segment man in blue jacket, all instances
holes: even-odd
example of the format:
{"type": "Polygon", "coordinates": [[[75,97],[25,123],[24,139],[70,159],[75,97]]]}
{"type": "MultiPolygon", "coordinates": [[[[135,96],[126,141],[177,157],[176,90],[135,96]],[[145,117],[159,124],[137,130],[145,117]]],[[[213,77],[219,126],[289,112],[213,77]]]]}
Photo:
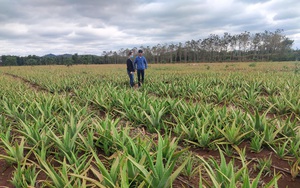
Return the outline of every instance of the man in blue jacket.
{"type": "Polygon", "coordinates": [[[144,82],[145,69],[147,69],[147,67],[148,67],[146,58],[143,55],[143,51],[141,50],[138,51],[138,56],[135,58],[134,65],[137,71],[138,79],[138,85],[140,88],[142,82],[143,84],[144,82]]]}

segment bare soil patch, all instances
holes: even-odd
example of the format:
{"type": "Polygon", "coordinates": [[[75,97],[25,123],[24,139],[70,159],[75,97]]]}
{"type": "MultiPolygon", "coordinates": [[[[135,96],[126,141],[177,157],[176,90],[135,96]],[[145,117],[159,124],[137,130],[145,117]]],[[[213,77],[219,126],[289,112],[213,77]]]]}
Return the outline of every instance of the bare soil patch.
{"type": "MultiPolygon", "coordinates": [[[[14,169],[15,170],[14,166],[7,163],[4,159],[0,159],[0,188],[12,188],[14,187],[11,183],[10,181],[12,177],[13,173],[14,169]]],[[[6,155],[5,151],[1,148],[0,149],[0,154],[2,155],[6,155]]]]}

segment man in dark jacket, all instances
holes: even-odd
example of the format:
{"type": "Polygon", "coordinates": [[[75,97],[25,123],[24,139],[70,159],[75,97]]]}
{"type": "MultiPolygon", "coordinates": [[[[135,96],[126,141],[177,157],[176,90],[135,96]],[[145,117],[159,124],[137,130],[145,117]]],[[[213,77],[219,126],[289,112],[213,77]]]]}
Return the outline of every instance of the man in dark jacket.
{"type": "Polygon", "coordinates": [[[134,75],[135,69],[134,65],[132,61],[133,57],[133,53],[131,50],[128,54],[127,65],[127,72],[130,79],[130,86],[133,87],[134,85],[134,75]]]}
{"type": "Polygon", "coordinates": [[[148,67],[146,58],[143,56],[143,52],[144,51],[140,50],[138,51],[139,55],[135,58],[134,65],[137,70],[138,78],[138,85],[141,86],[141,83],[145,83],[144,82],[145,69],[147,69],[147,67],[148,67]]]}

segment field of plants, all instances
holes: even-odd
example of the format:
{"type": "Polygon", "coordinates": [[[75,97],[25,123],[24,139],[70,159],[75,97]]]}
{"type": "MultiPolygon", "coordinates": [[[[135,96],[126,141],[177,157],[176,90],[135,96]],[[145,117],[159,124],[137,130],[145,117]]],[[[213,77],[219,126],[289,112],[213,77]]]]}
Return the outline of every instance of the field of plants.
{"type": "Polygon", "coordinates": [[[145,82],[141,88],[130,88],[125,65],[102,65],[46,66],[0,67],[0,187],[51,187],[55,188],[92,187],[151,187],[155,188],[166,187],[241,187],[245,188],[266,187],[298,187],[300,183],[300,70],[298,62],[270,62],[266,63],[212,63],[190,64],[150,64],[146,74],[145,82]]]}

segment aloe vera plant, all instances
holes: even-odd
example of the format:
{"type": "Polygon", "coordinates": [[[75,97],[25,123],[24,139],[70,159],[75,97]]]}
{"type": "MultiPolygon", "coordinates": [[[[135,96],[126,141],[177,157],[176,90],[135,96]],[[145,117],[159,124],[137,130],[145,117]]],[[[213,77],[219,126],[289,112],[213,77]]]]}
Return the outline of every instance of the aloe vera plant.
{"type": "Polygon", "coordinates": [[[186,165],[182,171],[182,174],[188,177],[189,180],[191,180],[196,174],[199,166],[197,166],[197,162],[198,162],[196,158],[188,153],[188,161],[186,165]]]}
{"type": "Polygon", "coordinates": [[[113,132],[117,131],[116,130],[117,125],[119,121],[119,119],[115,120],[113,120],[108,117],[106,117],[106,118],[104,121],[96,122],[94,124],[95,129],[97,133],[96,138],[97,136],[97,139],[95,145],[95,146],[99,147],[104,151],[107,156],[115,152],[116,150],[116,143],[113,142],[114,138],[113,137],[113,132]]]}
{"type": "MultiPolygon", "coordinates": [[[[96,176],[97,180],[91,179],[85,177],[81,177],[84,179],[89,180],[93,183],[100,186],[101,187],[110,187],[112,188],[117,187],[128,184],[130,183],[124,180],[127,180],[125,179],[122,180],[122,185],[120,185],[121,181],[119,174],[123,174],[122,168],[126,168],[126,164],[124,161],[124,156],[117,155],[114,159],[111,165],[111,168],[109,169],[103,164],[95,152],[91,152],[93,153],[93,157],[95,160],[95,165],[98,167],[91,167],[91,170],[95,176],[96,176]]],[[[81,176],[76,176],[79,177],[81,176]]],[[[128,186],[123,186],[126,187],[128,186]]]]}
{"type": "Polygon", "coordinates": [[[76,123],[76,119],[72,114],[70,117],[70,124],[66,124],[60,129],[62,136],[58,136],[53,129],[49,129],[49,138],[55,143],[55,147],[59,149],[60,152],[57,154],[61,154],[61,156],[66,156],[69,162],[73,161],[71,156],[77,153],[78,153],[77,146],[78,148],[77,141],[78,139],[79,141],[79,135],[83,128],[86,124],[87,119],[79,120],[76,123]]]}
{"type": "MultiPolygon", "coordinates": [[[[25,138],[23,137],[20,138],[20,143],[16,142],[11,142],[10,137],[7,133],[6,135],[0,134],[0,140],[3,144],[5,146],[1,146],[5,151],[6,155],[0,154],[0,158],[4,159],[12,163],[21,163],[23,160],[25,156],[24,157],[25,142],[25,138]]],[[[8,133],[10,132],[6,132],[8,133]]]]}
{"type": "MultiPolygon", "coordinates": [[[[138,136],[138,137],[132,139],[129,135],[123,135],[127,137],[128,137],[128,144],[123,146],[124,155],[127,156],[132,156],[135,160],[137,162],[140,164],[145,164],[146,158],[145,156],[148,151],[149,153],[152,146],[153,148],[153,144],[150,140],[146,139],[142,139],[142,138],[138,136]]],[[[125,162],[127,165],[127,177],[131,183],[132,184],[139,185],[143,180],[139,175],[139,170],[134,164],[129,161],[131,160],[126,160],[125,162]]]]}
{"type": "Polygon", "coordinates": [[[290,142],[290,146],[289,153],[290,154],[295,157],[299,157],[300,155],[299,150],[300,152],[300,140],[295,138],[290,142]]]}
{"type": "Polygon", "coordinates": [[[262,171],[265,176],[267,175],[271,176],[272,174],[271,168],[272,164],[272,160],[270,156],[269,158],[264,158],[258,159],[257,165],[254,167],[256,168],[261,171],[262,171]]]}
{"type": "Polygon", "coordinates": [[[283,142],[282,143],[278,143],[278,144],[272,147],[272,148],[279,158],[284,159],[284,157],[288,154],[289,150],[288,147],[290,143],[290,140],[283,140],[283,142]]]}
{"type": "Polygon", "coordinates": [[[164,126],[164,122],[162,120],[162,116],[165,114],[166,108],[162,107],[164,108],[158,109],[160,108],[154,109],[154,107],[150,106],[150,114],[147,114],[144,110],[144,113],[150,124],[151,125],[146,124],[146,125],[150,132],[155,132],[156,130],[160,130],[161,128],[165,128],[164,126]]]}
{"type": "Polygon", "coordinates": [[[134,122],[139,125],[144,123],[146,120],[146,118],[145,113],[140,113],[144,111],[140,108],[136,106],[124,106],[123,109],[123,111],[118,110],[114,110],[118,113],[122,115],[128,119],[129,120],[134,122]]]}
{"type": "Polygon", "coordinates": [[[221,130],[220,128],[216,127],[223,135],[225,137],[229,144],[232,144],[237,145],[241,143],[243,139],[249,132],[242,133],[241,130],[242,127],[238,125],[236,125],[235,120],[232,124],[228,124],[221,130]]]}
{"type": "MultiPolygon", "coordinates": [[[[261,166],[262,168],[254,179],[250,177],[249,172],[248,166],[249,162],[246,161],[245,155],[245,151],[241,150],[234,146],[239,154],[242,164],[242,165],[239,169],[234,168],[234,162],[235,161],[231,160],[227,163],[223,154],[219,148],[220,158],[220,165],[215,159],[209,159],[209,162],[202,157],[198,156],[204,165],[205,172],[207,172],[209,177],[210,181],[205,180],[202,176],[201,173],[199,182],[201,182],[198,187],[203,187],[203,185],[211,187],[235,187],[240,186],[244,188],[256,188],[260,187],[259,182],[265,166],[261,166]]],[[[268,182],[266,183],[266,187],[277,186],[277,181],[282,176],[274,173],[274,177],[268,182]]]]}
{"type": "Polygon", "coordinates": [[[161,136],[159,136],[157,150],[155,153],[155,158],[151,156],[150,152],[146,152],[146,159],[145,163],[149,165],[147,169],[143,164],[138,163],[133,157],[129,156],[128,157],[128,158],[132,164],[138,168],[145,183],[145,186],[155,187],[159,188],[160,187],[170,187],[175,179],[183,169],[186,164],[189,160],[187,158],[175,171],[175,165],[177,160],[182,154],[182,153],[186,151],[186,149],[180,151],[176,151],[176,153],[173,149],[169,154],[169,158],[164,158],[163,155],[163,141],[161,136]]]}
{"type": "Polygon", "coordinates": [[[262,145],[263,145],[264,137],[259,135],[260,134],[255,134],[255,136],[251,139],[250,146],[251,151],[253,151],[257,153],[261,152],[263,148],[262,145]]]}
{"type": "Polygon", "coordinates": [[[71,188],[72,186],[72,181],[68,176],[68,167],[65,159],[63,160],[63,164],[61,170],[57,172],[53,166],[46,161],[42,160],[37,154],[36,156],[37,158],[39,163],[40,163],[43,170],[48,176],[51,180],[52,181],[45,181],[44,183],[49,187],[67,187],[71,188]]]}
{"type": "Polygon", "coordinates": [[[264,140],[268,145],[269,143],[269,145],[274,143],[275,142],[278,135],[282,128],[278,128],[274,126],[269,126],[271,127],[268,127],[264,130],[263,135],[264,140]]]}
{"type": "Polygon", "coordinates": [[[214,186],[221,187],[232,187],[236,182],[242,175],[243,169],[244,171],[245,166],[241,168],[236,172],[235,173],[234,166],[234,161],[231,160],[227,165],[227,163],[223,154],[221,150],[219,148],[220,158],[220,164],[218,164],[216,160],[212,158],[211,158],[208,163],[206,160],[199,156],[200,160],[204,163],[204,167],[206,171],[211,179],[214,185],[214,186]]]}
{"type": "Polygon", "coordinates": [[[23,135],[27,138],[28,138],[28,144],[33,147],[41,142],[43,142],[47,145],[48,145],[50,141],[49,136],[49,130],[48,125],[50,128],[51,122],[47,123],[43,120],[35,119],[35,122],[31,123],[26,123],[22,120],[21,119],[19,120],[20,124],[19,127],[21,128],[18,130],[17,131],[23,135]]]}
{"type": "Polygon", "coordinates": [[[38,177],[39,172],[36,171],[36,166],[34,165],[28,166],[24,165],[27,163],[23,163],[22,167],[20,163],[18,163],[16,170],[14,173],[11,181],[12,183],[15,187],[35,187],[36,185],[37,175],[38,177]]]}
{"type": "Polygon", "coordinates": [[[182,128],[183,132],[187,135],[187,139],[186,137],[185,141],[204,148],[209,146],[210,145],[212,140],[213,140],[213,134],[214,134],[212,126],[210,124],[209,120],[202,117],[203,118],[196,117],[196,121],[188,127],[182,125],[182,128]]]}
{"type": "Polygon", "coordinates": [[[212,95],[214,102],[219,103],[224,102],[226,100],[229,93],[225,90],[227,89],[226,86],[226,85],[224,86],[222,86],[218,87],[220,86],[215,87],[214,92],[212,95]]]}

